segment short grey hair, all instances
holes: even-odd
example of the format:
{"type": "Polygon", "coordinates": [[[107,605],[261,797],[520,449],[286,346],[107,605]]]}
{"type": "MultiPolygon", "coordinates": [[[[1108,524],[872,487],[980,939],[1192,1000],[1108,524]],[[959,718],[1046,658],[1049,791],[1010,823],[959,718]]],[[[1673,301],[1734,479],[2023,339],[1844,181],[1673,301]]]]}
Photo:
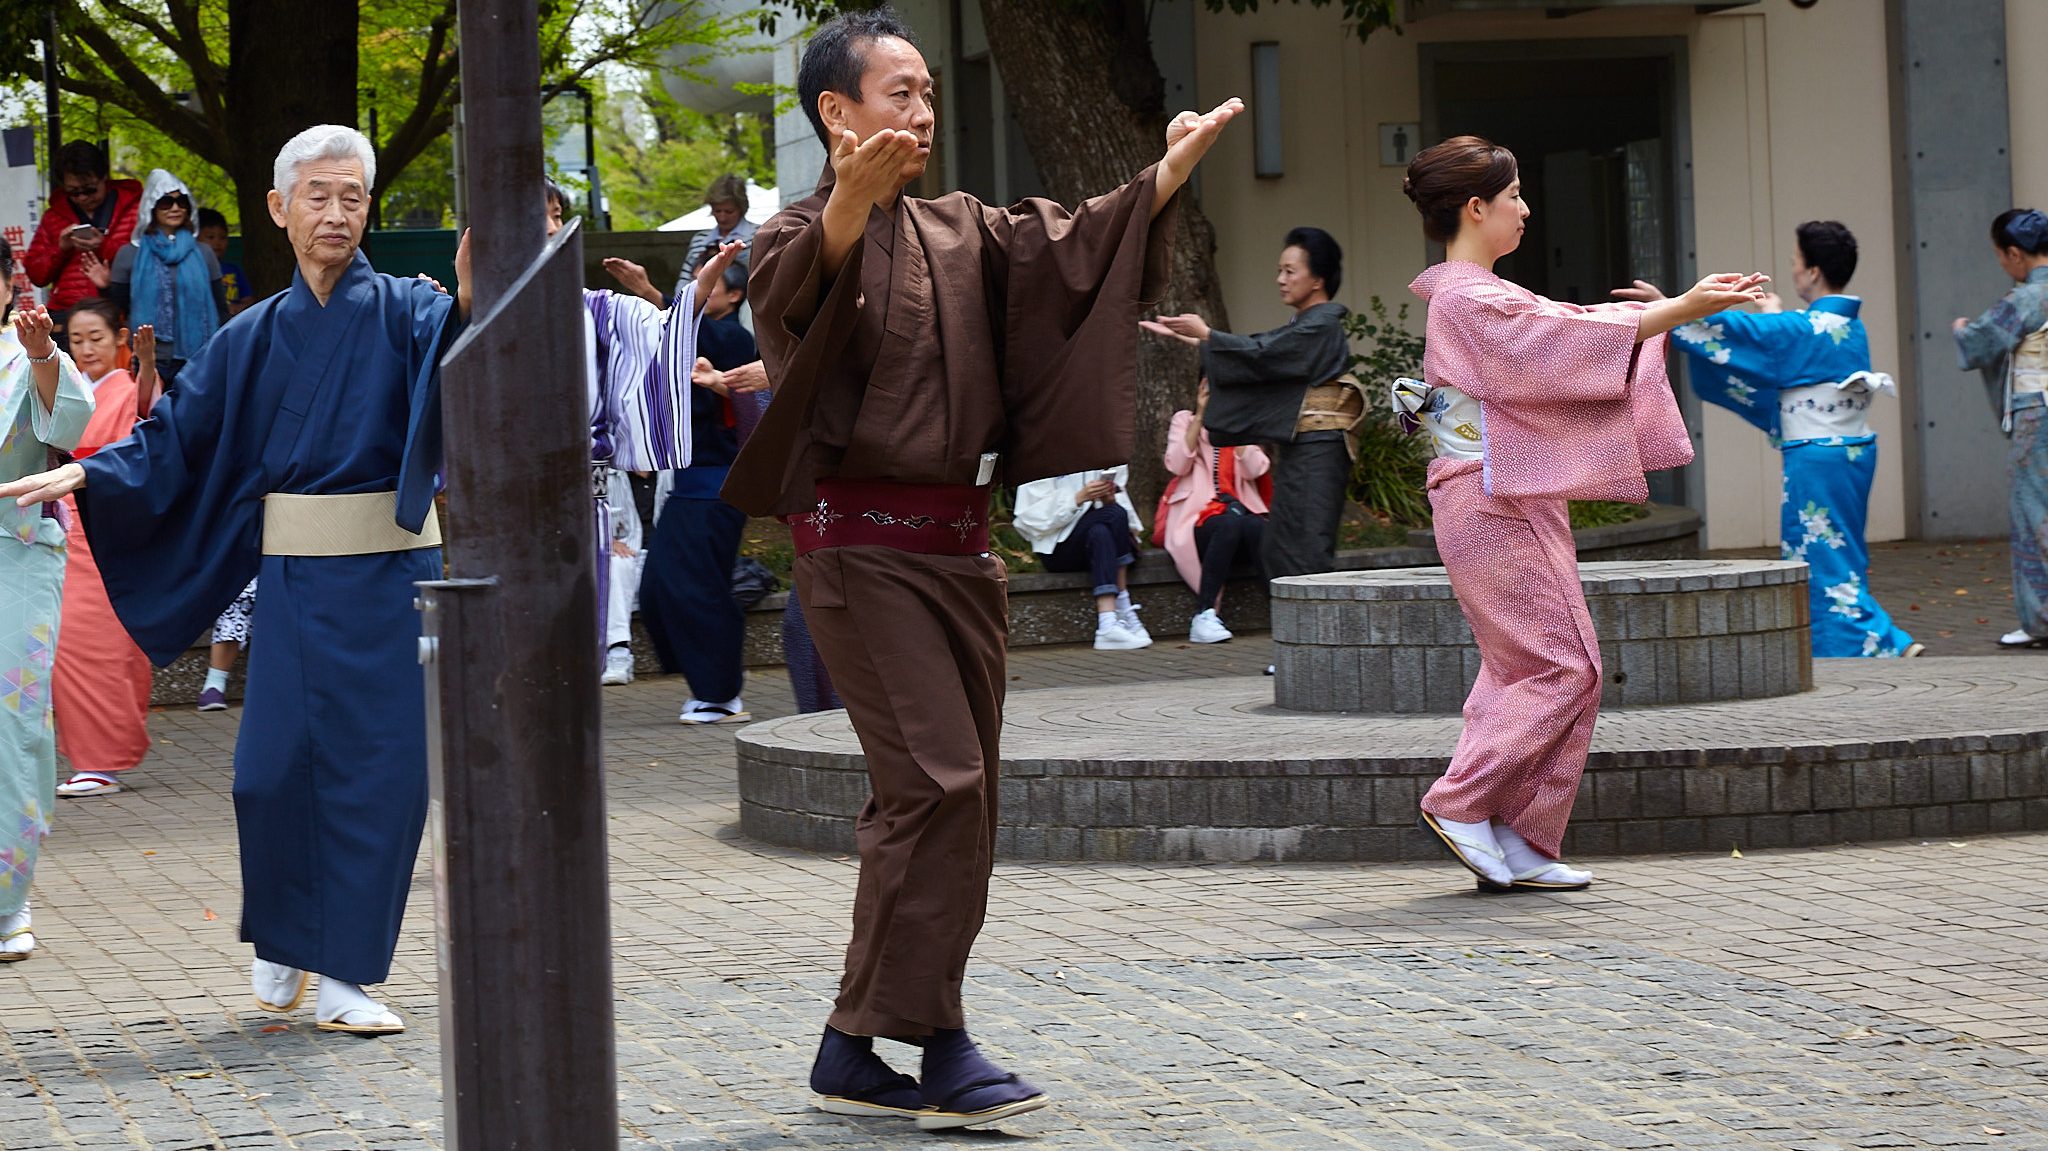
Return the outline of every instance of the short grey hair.
{"type": "Polygon", "coordinates": [[[289,204],[301,167],[314,161],[357,159],[362,165],[366,190],[375,187],[376,163],[374,151],[370,141],[356,129],[344,125],[324,124],[305,129],[287,142],[276,156],[273,173],[273,187],[289,204]]]}

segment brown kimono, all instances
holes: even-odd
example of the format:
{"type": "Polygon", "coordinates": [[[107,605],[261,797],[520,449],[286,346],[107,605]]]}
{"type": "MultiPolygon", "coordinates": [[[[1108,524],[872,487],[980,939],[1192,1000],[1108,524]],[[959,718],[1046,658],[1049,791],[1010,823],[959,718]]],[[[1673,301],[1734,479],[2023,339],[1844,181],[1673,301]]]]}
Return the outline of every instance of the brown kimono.
{"type": "MultiPolygon", "coordinates": [[[[829,167],[816,193],[762,224],[753,241],[749,295],[774,400],[729,473],[722,497],[752,515],[827,514],[815,486],[821,480],[887,481],[915,494],[929,485],[974,488],[983,453],[999,453],[997,482],[1012,483],[1126,463],[1132,453],[1138,316],[1165,288],[1172,205],[1153,220],[1154,170],[1072,212],[1043,199],[997,209],[962,193],[870,210],[864,238],[833,281],[822,274],[823,210],[834,180],[829,167]]],[[[854,724],[868,762],[872,794],[857,822],[861,869],[844,977],[830,1025],[849,1034],[913,1037],[962,1026],[961,985],[968,954],[984,918],[993,853],[1007,626],[1006,573],[991,554],[936,554],[865,544],[821,547],[798,556],[794,574],[812,635],[854,724]]],[[[973,495],[986,524],[986,487],[973,495]]]]}

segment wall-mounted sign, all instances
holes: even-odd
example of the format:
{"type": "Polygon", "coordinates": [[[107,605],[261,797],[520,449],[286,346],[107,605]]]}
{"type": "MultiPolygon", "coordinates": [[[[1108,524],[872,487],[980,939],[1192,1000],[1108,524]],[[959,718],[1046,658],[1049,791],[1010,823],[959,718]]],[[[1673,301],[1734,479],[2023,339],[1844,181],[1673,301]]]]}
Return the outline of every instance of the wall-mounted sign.
{"type": "Polygon", "coordinates": [[[1394,124],[1379,124],[1380,166],[1405,167],[1423,146],[1420,140],[1420,125],[1416,123],[1398,123],[1394,124]]]}

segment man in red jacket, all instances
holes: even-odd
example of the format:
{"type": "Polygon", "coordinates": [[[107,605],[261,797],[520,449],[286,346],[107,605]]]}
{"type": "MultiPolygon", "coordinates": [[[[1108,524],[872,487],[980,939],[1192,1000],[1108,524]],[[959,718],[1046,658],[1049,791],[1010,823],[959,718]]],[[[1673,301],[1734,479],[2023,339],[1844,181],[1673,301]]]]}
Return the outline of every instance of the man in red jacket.
{"type": "Polygon", "coordinates": [[[90,142],[74,141],[59,149],[55,165],[60,194],[53,195],[25,256],[26,271],[35,285],[54,288],[48,306],[53,315],[62,313],[81,300],[100,294],[86,272],[90,259],[110,262],[130,237],[136,225],[142,188],[136,180],[109,180],[110,166],[105,152],[90,142]]]}

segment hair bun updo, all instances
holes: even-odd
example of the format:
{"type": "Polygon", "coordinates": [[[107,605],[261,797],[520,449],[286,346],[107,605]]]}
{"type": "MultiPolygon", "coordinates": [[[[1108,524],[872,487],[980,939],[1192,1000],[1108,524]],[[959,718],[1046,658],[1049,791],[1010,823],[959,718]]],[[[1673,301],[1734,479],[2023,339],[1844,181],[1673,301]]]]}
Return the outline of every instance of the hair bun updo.
{"type": "Polygon", "coordinates": [[[1425,236],[1440,243],[1449,243],[1458,233],[1460,213],[1471,199],[1491,200],[1516,181],[1519,167],[1511,150],[1474,135],[1455,136],[1416,154],[1410,163],[1401,188],[1422,216],[1425,236]]]}

